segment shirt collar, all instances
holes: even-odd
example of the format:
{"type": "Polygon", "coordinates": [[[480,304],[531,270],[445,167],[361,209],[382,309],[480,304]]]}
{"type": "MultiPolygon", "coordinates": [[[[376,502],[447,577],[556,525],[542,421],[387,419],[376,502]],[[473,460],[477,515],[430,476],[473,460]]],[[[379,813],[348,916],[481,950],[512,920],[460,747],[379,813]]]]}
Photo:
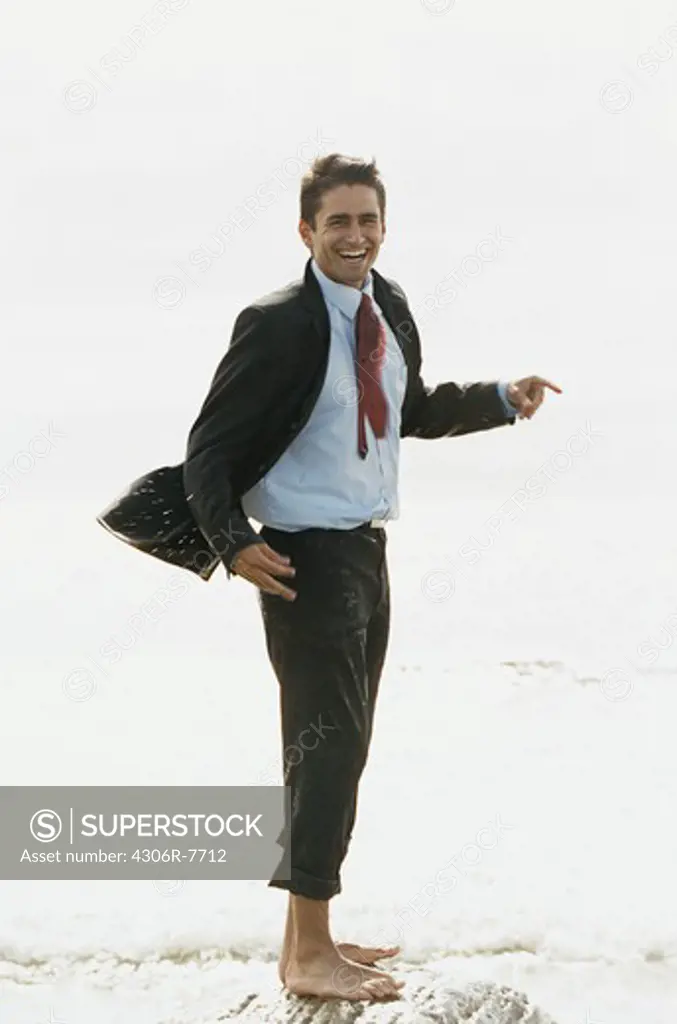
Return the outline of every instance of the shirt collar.
{"type": "Polygon", "coordinates": [[[373,278],[370,270],[368,274],[363,289],[359,290],[355,288],[332,280],[321,270],[314,258],[311,261],[311,266],[320,286],[324,298],[327,303],[336,307],[351,321],[355,318],[362,298],[362,294],[367,294],[373,301],[373,278]]]}

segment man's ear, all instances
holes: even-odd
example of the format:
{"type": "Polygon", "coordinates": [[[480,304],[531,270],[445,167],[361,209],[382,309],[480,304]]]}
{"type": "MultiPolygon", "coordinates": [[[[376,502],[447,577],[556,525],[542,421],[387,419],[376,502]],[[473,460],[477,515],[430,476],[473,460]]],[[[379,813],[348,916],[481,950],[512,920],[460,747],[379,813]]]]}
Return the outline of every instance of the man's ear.
{"type": "Polygon", "coordinates": [[[301,238],[306,247],[312,251],[312,230],[306,221],[301,219],[298,226],[298,230],[301,238]]]}

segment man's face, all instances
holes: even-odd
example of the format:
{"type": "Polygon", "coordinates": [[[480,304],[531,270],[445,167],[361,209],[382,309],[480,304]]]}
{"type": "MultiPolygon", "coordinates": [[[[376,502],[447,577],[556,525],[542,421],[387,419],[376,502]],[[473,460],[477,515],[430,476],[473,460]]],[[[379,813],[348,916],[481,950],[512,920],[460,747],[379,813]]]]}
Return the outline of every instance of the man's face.
{"type": "Polygon", "coordinates": [[[368,273],[375,262],[385,234],[385,225],[381,216],[376,189],[365,185],[341,185],[325,193],[313,227],[301,219],[299,225],[299,231],[304,242],[311,251],[319,267],[329,278],[343,284],[361,289],[368,273]]]}

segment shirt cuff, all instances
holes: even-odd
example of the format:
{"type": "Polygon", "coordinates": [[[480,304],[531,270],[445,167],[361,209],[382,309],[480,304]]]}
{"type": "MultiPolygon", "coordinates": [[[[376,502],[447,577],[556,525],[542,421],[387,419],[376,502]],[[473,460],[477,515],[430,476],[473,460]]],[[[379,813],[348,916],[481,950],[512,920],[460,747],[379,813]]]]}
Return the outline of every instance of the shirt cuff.
{"type": "Polygon", "coordinates": [[[512,417],[516,416],[517,412],[517,408],[507,399],[507,389],[510,382],[504,381],[499,381],[497,384],[497,389],[505,410],[507,416],[512,417]]]}

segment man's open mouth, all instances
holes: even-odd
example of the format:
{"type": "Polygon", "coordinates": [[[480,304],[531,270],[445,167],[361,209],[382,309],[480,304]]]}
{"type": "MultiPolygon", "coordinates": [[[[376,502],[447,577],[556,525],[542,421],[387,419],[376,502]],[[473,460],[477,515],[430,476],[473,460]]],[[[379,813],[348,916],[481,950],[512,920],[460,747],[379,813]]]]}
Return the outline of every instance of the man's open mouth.
{"type": "Polygon", "coordinates": [[[338,254],[348,262],[359,263],[364,259],[367,253],[367,250],[361,250],[357,251],[340,251],[338,254]]]}

